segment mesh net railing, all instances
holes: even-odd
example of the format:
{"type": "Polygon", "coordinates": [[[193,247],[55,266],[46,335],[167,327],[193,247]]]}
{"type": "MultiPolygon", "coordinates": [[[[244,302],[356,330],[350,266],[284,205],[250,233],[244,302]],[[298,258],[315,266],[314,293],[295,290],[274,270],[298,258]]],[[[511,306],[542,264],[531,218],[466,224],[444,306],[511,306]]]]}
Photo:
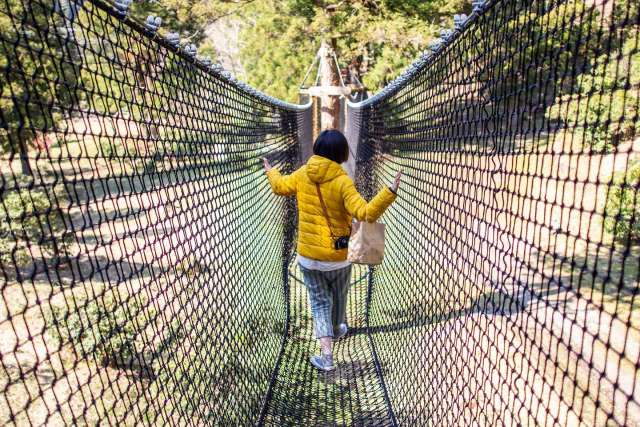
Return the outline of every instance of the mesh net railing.
{"type": "Polygon", "coordinates": [[[294,231],[292,202],[273,196],[262,170],[261,156],[268,154],[274,164],[288,172],[298,163],[298,123],[304,111],[268,98],[197,61],[188,47],[173,45],[154,30],[120,15],[118,10],[99,1],[63,2],[10,0],[0,5],[0,137],[2,178],[0,204],[0,356],[0,425],[108,424],[113,425],[251,425],[263,410],[282,347],[287,314],[284,286],[294,231]]]}
{"type": "Polygon", "coordinates": [[[310,110],[268,98],[198,59],[190,46],[159,35],[153,19],[141,25],[116,8],[96,0],[54,2],[9,0],[0,4],[0,272],[0,424],[227,425],[640,425],[640,328],[636,298],[639,276],[640,86],[639,5],[633,0],[474,1],[474,14],[456,19],[457,27],[398,80],[372,99],[349,107],[346,124],[351,143],[357,140],[357,185],[369,197],[402,168],[405,173],[398,200],[382,218],[388,225],[385,263],[378,267],[354,266],[348,306],[349,335],[335,346],[336,372],[320,375],[307,361],[316,350],[306,292],[294,260],[295,206],[292,200],[273,196],[259,164],[265,154],[286,174],[300,164],[300,143],[310,143],[310,110]]]}
{"type": "Polygon", "coordinates": [[[471,18],[456,17],[457,30],[442,33],[442,39],[405,74],[375,98],[352,107],[350,117],[359,136],[358,180],[369,196],[401,169],[406,173],[398,199],[384,218],[388,230],[385,262],[374,270],[369,329],[395,419],[399,425],[640,425],[640,325],[638,293],[640,242],[640,133],[639,100],[640,96],[639,5],[638,1],[533,1],[503,0],[484,5],[477,1],[471,18]]]}

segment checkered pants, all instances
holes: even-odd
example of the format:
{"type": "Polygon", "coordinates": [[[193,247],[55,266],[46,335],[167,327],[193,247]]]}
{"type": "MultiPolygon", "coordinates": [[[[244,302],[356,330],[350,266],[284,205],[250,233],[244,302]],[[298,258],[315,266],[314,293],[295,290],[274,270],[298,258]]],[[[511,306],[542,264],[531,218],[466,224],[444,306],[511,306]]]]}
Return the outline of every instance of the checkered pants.
{"type": "Polygon", "coordinates": [[[331,337],[338,333],[340,323],[346,323],[346,306],[351,274],[351,266],[333,271],[326,271],[310,270],[300,266],[308,293],[314,324],[314,329],[316,338],[331,337]]]}

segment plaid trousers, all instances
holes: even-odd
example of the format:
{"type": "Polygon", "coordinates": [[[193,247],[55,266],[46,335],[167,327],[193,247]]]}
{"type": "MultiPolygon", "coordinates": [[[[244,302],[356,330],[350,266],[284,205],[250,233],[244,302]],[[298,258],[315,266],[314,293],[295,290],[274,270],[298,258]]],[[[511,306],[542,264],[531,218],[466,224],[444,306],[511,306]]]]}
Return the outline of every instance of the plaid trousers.
{"type": "Polygon", "coordinates": [[[316,338],[331,337],[338,333],[340,323],[346,323],[346,306],[351,274],[351,266],[336,270],[330,271],[326,271],[310,270],[300,266],[303,275],[304,283],[307,289],[314,323],[314,330],[316,338]]]}

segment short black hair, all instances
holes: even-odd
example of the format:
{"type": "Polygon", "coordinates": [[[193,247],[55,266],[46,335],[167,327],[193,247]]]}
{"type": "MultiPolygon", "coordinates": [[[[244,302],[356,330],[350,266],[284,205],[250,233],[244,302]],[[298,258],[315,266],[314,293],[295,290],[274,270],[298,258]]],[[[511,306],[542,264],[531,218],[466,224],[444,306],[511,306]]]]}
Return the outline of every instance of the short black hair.
{"type": "Polygon", "coordinates": [[[339,130],[333,129],[329,129],[321,132],[318,136],[314,143],[313,150],[314,154],[327,158],[335,162],[340,164],[347,161],[349,156],[349,147],[346,137],[339,130]]]}

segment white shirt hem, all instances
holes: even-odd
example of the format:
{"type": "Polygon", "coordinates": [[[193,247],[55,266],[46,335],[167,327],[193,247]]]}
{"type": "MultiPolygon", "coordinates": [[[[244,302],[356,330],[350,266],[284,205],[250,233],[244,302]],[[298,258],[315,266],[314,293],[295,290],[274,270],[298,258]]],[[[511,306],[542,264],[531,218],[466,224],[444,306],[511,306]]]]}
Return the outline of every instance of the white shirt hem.
{"type": "Polygon", "coordinates": [[[323,261],[311,259],[298,254],[297,259],[298,264],[304,268],[309,270],[328,271],[332,271],[340,269],[345,268],[352,264],[348,261],[323,261]]]}

